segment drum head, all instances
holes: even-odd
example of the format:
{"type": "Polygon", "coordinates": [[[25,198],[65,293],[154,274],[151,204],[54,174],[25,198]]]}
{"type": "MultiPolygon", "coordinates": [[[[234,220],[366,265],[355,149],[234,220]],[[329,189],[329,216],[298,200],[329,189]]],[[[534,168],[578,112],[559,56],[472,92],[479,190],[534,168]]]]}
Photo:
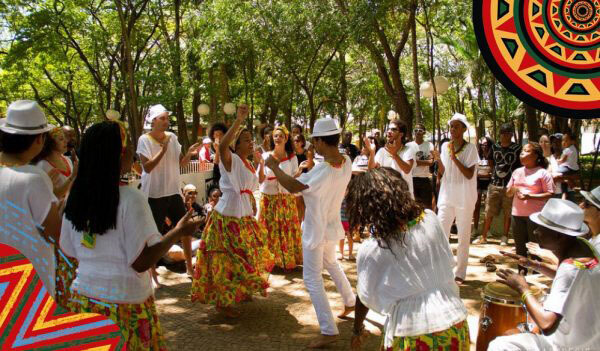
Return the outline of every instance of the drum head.
{"type": "MultiPolygon", "coordinates": [[[[482,293],[483,297],[489,301],[499,303],[513,305],[521,305],[521,296],[518,292],[507,285],[499,282],[491,282],[486,285],[482,293]]],[[[534,296],[538,297],[542,291],[538,286],[530,285],[530,289],[534,296]]]]}

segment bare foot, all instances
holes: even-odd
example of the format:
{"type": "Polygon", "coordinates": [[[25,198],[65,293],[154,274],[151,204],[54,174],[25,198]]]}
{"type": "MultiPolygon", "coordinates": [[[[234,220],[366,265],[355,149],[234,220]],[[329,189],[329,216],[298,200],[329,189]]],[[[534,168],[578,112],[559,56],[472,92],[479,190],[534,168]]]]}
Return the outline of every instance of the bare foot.
{"type": "Polygon", "coordinates": [[[334,342],[338,339],[338,335],[325,335],[321,334],[310,343],[307,347],[307,348],[312,349],[318,349],[323,347],[334,342]]]}
{"type": "Polygon", "coordinates": [[[340,315],[339,313],[338,318],[344,318],[346,317],[355,310],[355,306],[346,306],[345,305],[344,310],[340,315]]]}

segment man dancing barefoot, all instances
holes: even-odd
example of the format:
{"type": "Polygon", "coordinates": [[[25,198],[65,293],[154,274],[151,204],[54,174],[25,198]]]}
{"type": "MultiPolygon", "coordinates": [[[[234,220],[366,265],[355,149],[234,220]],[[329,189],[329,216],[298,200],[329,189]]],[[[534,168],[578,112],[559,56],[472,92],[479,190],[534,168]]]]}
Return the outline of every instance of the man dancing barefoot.
{"type": "Polygon", "coordinates": [[[348,280],[336,259],[335,248],[340,239],[344,238],[344,230],[341,223],[340,210],[345,191],[351,177],[351,162],[349,158],[340,154],[338,148],[341,130],[334,119],[324,118],[316,121],[311,138],[316,152],[324,157],[325,161],[315,165],[311,171],[295,179],[279,168],[279,161],[271,155],[265,163],[274,173],[279,183],[291,193],[302,193],[306,206],[306,212],[302,226],[303,268],[303,279],[316,312],[322,334],[310,344],[308,348],[318,348],[336,341],[339,333],[325,292],[322,274],[323,267],[327,270],[343,298],[345,309],[338,317],[345,317],[354,310],[355,298],[348,280]]]}

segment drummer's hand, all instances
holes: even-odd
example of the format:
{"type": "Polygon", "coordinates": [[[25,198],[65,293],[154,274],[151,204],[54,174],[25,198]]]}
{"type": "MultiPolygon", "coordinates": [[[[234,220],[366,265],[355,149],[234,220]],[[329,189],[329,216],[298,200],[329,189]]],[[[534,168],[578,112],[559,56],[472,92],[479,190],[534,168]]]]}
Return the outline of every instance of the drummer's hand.
{"type": "Polygon", "coordinates": [[[515,290],[517,290],[521,294],[529,289],[529,286],[524,277],[513,271],[508,269],[501,269],[497,272],[497,276],[499,277],[498,281],[509,286],[515,290]]]}
{"type": "Polygon", "coordinates": [[[526,245],[528,251],[531,255],[535,255],[541,258],[542,260],[543,261],[554,265],[558,265],[559,262],[557,257],[556,257],[552,251],[545,249],[541,248],[538,243],[532,242],[527,242],[526,245]]]}
{"type": "Polygon", "coordinates": [[[526,267],[530,266],[531,262],[528,258],[514,253],[504,251],[500,251],[501,254],[506,257],[516,260],[519,265],[526,267]]]}

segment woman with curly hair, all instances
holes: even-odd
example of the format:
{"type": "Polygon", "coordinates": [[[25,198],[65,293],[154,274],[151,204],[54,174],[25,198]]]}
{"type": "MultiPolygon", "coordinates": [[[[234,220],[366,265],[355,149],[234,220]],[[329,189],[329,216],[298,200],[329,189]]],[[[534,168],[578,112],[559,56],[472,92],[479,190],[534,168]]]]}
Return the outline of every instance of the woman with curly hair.
{"type": "MultiPolygon", "coordinates": [[[[268,235],[267,242],[270,252],[274,254],[276,266],[284,269],[291,270],[302,264],[302,250],[300,220],[295,196],[288,191],[280,184],[272,171],[264,166],[264,162],[260,162],[257,173],[259,178],[261,195],[259,214],[259,221],[267,230],[268,235]]],[[[276,126],[272,134],[272,151],[263,153],[261,157],[265,160],[271,155],[280,161],[279,166],[286,174],[293,176],[298,170],[298,160],[294,152],[290,138],[290,134],[285,126],[276,126]]]]}
{"type": "Polygon", "coordinates": [[[363,322],[369,309],[387,316],[381,350],[392,350],[421,349],[424,345],[432,349],[434,345],[444,349],[469,350],[469,333],[466,319],[467,311],[460,297],[452,269],[455,264],[447,238],[439,220],[432,211],[423,209],[422,205],[414,200],[408,190],[407,183],[399,172],[390,168],[376,168],[354,177],[349,184],[346,209],[351,227],[365,226],[370,228],[371,237],[362,243],[357,256],[357,297],[351,350],[360,350],[364,329],[363,322]]]}
{"type": "MultiPolygon", "coordinates": [[[[513,172],[510,180],[507,185],[506,196],[513,197],[512,208],[512,229],[514,237],[517,255],[527,256],[528,252],[526,245],[527,242],[537,242],[533,233],[536,227],[529,217],[533,213],[541,211],[548,199],[552,197],[555,191],[553,177],[547,170],[548,162],[544,156],[542,147],[538,143],[530,142],[522,148],[520,155],[520,161],[523,167],[518,168],[513,172]]],[[[519,273],[525,275],[527,272],[527,267],[519,266],[519,273]]]]}
{"type": "MultiPolygon", "coordinates": [[[[223,137],[219,145],[221,178],[219,185],[222,195],[212,212],[205,227],[197,256],[191,291],[192,301],[215,305],[218,311],[229,317],[239,317],[239,312],[234,308],[237,303],[249,300],[256,293],[267,296],[268,274],[273,266],[273,260],[266,244],[267,233],[256,220],[256,204],[253,194],[259,184],[255,168],[248,160],[254,149],[252,134],[249,130],[243,129],[238,133],[241,125],[248,114],[248,106],[240,105],[237,111],[237,117],[232,126],[223,137]],[[228,148],[236,136],[233,152],[228,148]]],[[[256,152],[254,160],[264,161],[256,152]]]]}
{"type": "Polygon", "coordinates": [[[199,221],[192,219],[191,211],[184,215],[175,227],[162,237],[158,230],[146,197],[142,192],[119,181],[126,152],[119,124],[111,120],[92,125],[83,136],[80,151],[81,160],[79,174],[75,179],[66,204],[61,230],[60,245],[65,254],[78,260],[79,264],[76,277],[72,284],[73,296],[69,302],[69,310],[79,313],[97,313],[108,317],[118,325],[129,350],[154,351],[167,350],[155,305],[150,270],[175,242],[185,235],[191,235],[199,225],[199,221]]]}

